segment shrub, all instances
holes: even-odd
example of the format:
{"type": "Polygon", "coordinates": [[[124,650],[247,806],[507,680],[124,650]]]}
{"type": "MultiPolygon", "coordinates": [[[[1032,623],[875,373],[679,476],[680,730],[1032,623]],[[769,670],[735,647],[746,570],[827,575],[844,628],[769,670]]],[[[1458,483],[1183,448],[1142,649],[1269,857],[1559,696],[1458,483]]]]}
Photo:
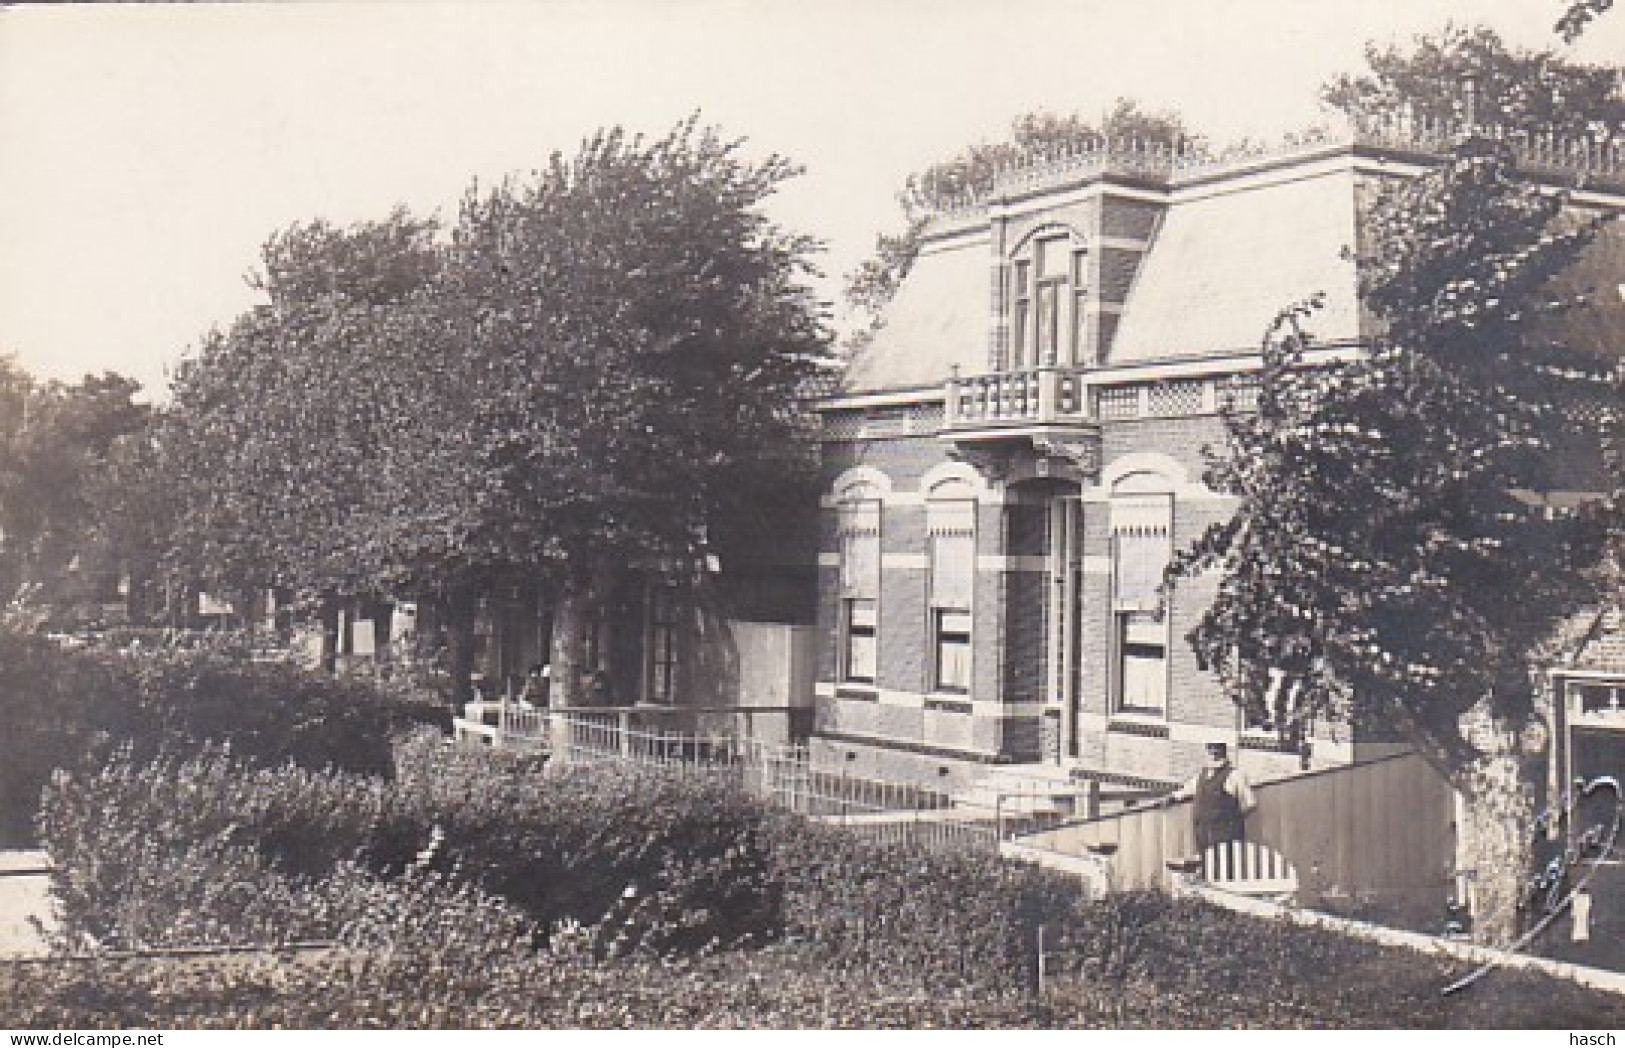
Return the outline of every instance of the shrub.
{"type": "Polygon", "coordinates": [[[102,648],[68,649],[44,637],[0,629],[0,722],[7,728],[7,756],[0,764],[0,847],[34,844],[33,822],[42,790],[54,769],[77,766],[91,752],[103,758],[117,744],[129,744],[138,756],[195,751],[209,744],[228,744],[236,757],[268,766],[290,760],[310,768],[335,767],[356,772],[387,774],[392,767],[390,735],[423,723],[449,731],[449,711],[431,700],[370,681],[322,676],[284,662],[251,662],[229,647],[139,649],[125,654],[102,648]]]}
{"type": "Polygon", "coordinates": [[[547,927],[569,919],[592,924],[611,914],[620,925],[620,950],[640,946],[660,952],[691,950],[715,941],[729,943],[769,933],[776,910],[761,831],[765,810],[724,773],[692,773],[611,763],[574,765],[542,773],[540,759],[454,747],[421,733],[400,744],[391,817],[395,832],[439,828],[445,840],[435,868],[459,871],[486,890],[505,898],[547,927]]]}
{"type": "Polygon", "coordinates": [[[143,765],[124,747],[103,766],[58,773],[46,791],[40,818],[41,835],[54,859],[53,888],[63,933],[72,942],[89,941],[110,947],[272,942],[333,934],[337,928],[309,921],[309,907],[297,896],[305,879],[329,875],[344,861],[360,859],[376,842],[385,799],[382,779],[293,767],[252,769],[215,750],[185,758],[166,756],[143,765]]]}
{"type": "Polygon", "coordinates": [[[92,744],[104,718],[101,711],[113,705],[125,687],[114,666],[104,660],[78,652],[64,651],[45,637],[0,629],[0,724],[5,726],[5,757],[0,762],[0,848],[33,844],[33,823],[41,793],[53,769],[85,752],[92,744]]]}
{"type": "Polygon", "coordinates": [[[772,821],[772,878],[781,885],[784,933],[808,941],[833,964],[867,972],[889,983],[948,989],[1007,990],[1031,987],[1035,973],[1037,930],[1041,923],[1057,934],[1075,920],[1086,897],[1077,879],[978,852],[958,852],[865,840],[839,827],[814,825],[796,816],[780,815],[772,821]]]}
{"type": "Polygon", "coordinates": [[[1169,904],[1179,917],[1162,929],[1204,927],[1202,938],[1230,938],[1233,948],[1217,955],[1184,948],[1175,959],[1181,972],[1237,969],[1234,992],[1182,977],[1163,987],[1132,986],[1121,1016],[1110,1020],[1073,986],[1042,1001],[1018,993],[963,993],[902,987],[830,964],[806,946],[791,945],[660,962],[638,957],[596,963],[515,948],[510,931],[513,914],[475,892],[427,880],[414,884],[377,886],[379,907],[401,931],[366,950],[290,958],[267,955],[186,960],[111,960],[0,967],[0,1025],[9,1028],[664,1028],[981,1028],[1126,1026],[1148,1028],[1383,1028],[1486,1027],[1613,1028],[1625,1021],[1625,999],[1528,973],[1497,972],[1477,989],[1443,998],[1438,992],[1445,966],[1420,955],[1352,941],[1333,967],[1314,967],[1320,932],[1249,919],[1195,904],[1169,904]],[[1256,968],[1240,949],[1267,944],[1277,955],[1256,968]],[[1295,968],[1290,982],[1275,984],[1276,974],[1295,968]]]}
{"type": "Polygon", "coordinates": [[[134,741],[139,754],[228,741],[236,757],[270,765],[290,760],[309,768],[333,767],[353,772],[384,775],[392,769],[391,736],[417,725],[428,724],[450,731],[449,711],[439,704],[384,687],[369,679],[334,677],[309,671],[287,661],[251,661],[230,647],[194,650],[162,649],[119,660],[132,686],[128,701],[112,712],[122,720],[111,729],[117,737],[134,741]]]}
{"type": "Polygon", "coordinates": [[[572,766],[566,774],[542,775],[538,759],[464,750],[422,732],[403,742],[396,780],[285,765],[257,768],[219,750],[143,762],[127,747],[100,766],[59,774],[46,794],[40,828],[55,862],[55,889],[66,934],[119,947],[184,942],[284,941],[285,934],[254,940],[276,926],[275,908],[287,908],[286,927],[302,934],[329,934],[307,921],[310,905],[290,895],[301,883],[328,876],[344,862],[359,862],[375,875],[396,878],[415,864],[500,897],[542,928],[568,920],[614,926],[599,939],[600,953],[685,951],[771,935],[777,910],[760,833],[762,809],[726,778],[609,766],[572,766]]]}

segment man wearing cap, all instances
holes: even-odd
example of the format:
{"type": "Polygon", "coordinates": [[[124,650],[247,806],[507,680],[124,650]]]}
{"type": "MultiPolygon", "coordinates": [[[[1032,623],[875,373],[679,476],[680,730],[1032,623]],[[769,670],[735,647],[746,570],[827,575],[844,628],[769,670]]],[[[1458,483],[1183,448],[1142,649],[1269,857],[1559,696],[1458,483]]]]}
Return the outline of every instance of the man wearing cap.
{"type": "Polygon", "coordinates": [[[1244,817],[1256,807],[1256,800],[1246,775],[1230,763],[1227,744],[1212,741],[1206,746],[1207,757],[1205,766],[1180,788],[1164,800],[1165,806],[1184,799],[1193,800],[1192,817],[1196,849],[1199,854],[1218,843],[1244,840],[1244,817]]]}

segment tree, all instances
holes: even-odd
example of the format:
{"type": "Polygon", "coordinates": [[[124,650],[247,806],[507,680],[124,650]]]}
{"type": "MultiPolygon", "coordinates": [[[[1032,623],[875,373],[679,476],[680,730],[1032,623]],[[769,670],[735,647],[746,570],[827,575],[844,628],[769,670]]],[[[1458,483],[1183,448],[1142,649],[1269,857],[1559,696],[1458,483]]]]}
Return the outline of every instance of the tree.
{"type": "Polygon", "coordinates": [[[12,588],[19,584],[35,587],[40,601],[63,605],[75,598],[68,585],[69,565],[107,559],[105,515],[92,495],[121,442],[146,428],[151,408],[134,400],[141,387],[133,380],[110,372],[74,383],[52,382],[35,385],[13,365],[0,379],[0,536],[12,588]]]}
{"type": "Polygon", "coordinates": [[[797,391],[824,353],[823,321],[801,279],[809,272],[812,244],[768,224],[758,205],[796,170],[780,157],[748,164],[739,147],[691,119],[657,142],[602,131],[570,158],[557,154],[531,179],[467,193],[449,244],[434,241],[433,227],[399,211],[387,221],[337,231],[320,223],[295,227],[269,242],[261,285],[271,300],[210,339],[179,381],[161,449],[184,511],[177,561],[209,581],[295,584],[327,597],[411,593],[438,601],[451,628],[455,698],[467,699],[475,599],[498,586],[548,591],[556,603],[555,699],[571,701],[585,615],[613,579],[633,568],[690,571],[711,520],[747,504],[754,489],[802,460],[797,391]]]}
{"type": "Polygon", "coordinates": [[[1566,43],[1572,43],[1582,35],[1590,22],[1612,8],[1614,0],[1572,0],[1566,3],[1564,13],[1554,27],[1554,31],[1558,33],[1566,43]]]}
{"type": "Polygon", "coordinates": [[[1455,127],[1471,119],[1474,123],[1522,136],[1556,136],[1605,142],[1625,137],[1625,98],[1619,94],[1619,69],[1570,62],[1551,50],[1510,49],[1492,29],[1451,27],[1437,34],[1417,37],[1412,48],[1367,46],[1368,73],[1338,76],[1323,89],[1322,98],[1332,107],[1353,117],[1411,118],[1455,127]]]}
{"type": "Polygon", "coordinates": [[[880,324],[881,314],[913,264],[925,226],[933,214],[986,196],[993,190],[999,171],[1104,146],[1107,141],[1198,152],[1207,148],[1203,139],[1189,130],[1177,114],[1148,112],[1133,100],[1120,98],[1098,124],[1079,114],[1061,115],[1039,112],[1025,114],[1013,120],[1008,141],[974,144],[951,158],[909,176],[898,198],[905,219],[902,232],[877,236],[875,255],[848,275],[845,297],[864,322],[859,338],[867,337],[880,324]]]}
{"type": "Polygon", "coordinates": [[[444,392],[431,380],[452,370],[426,318],[440,258],[433,225],[398,209],[385,220],[339,229],[323,222],[299,223],[271,237],[262,251],[263,269],[250,280],[269,300],[205,339],[196,358],[181,368],[158,440],[159,469],[180,510],[170,545],[169,568],[179,579],[236,593],[273,585],[298,591],[322,608],[324,621],[336,630],[338,599],[387,593],[410,567],[392,543],[396,535],[431,522],[396,519],[420,505],[423,490],[443,491],[420,471],[399,468],[398,447],[419,423],[413,412],[444,392]]]}
{"type": "Polygon", "coordinates": [[[1218,597],[1189,636],[1201,662],[1218,673],[1238,701],[1279,724],[1298,727],[1317,715],[1397,728],[1469,798],[1468,841],[1478,860],[1480,928],[1504,938],[1514,925],[1522,872],[1528,869],[1539,740],[1524,730],[1539,717],[1531,669],[1561,619],[1597,596],[1609,538],[1620,534],[1620,473],[1609,478],[1615,498],[1557,521],[1528,513],[1512,496],[1521,489],[1540,489],[1550,450],[1576,432],[1617,437],[1619,390],[1606,362],[1588,358],[1551,339],[1550,319],[1568,304],[1551,285],[1595,236],[1600,223],[1565,220],[1563,197],[1521,181],[1503,144],[1470,138],[1434,171],[1388,190],[1368,216],[1370,250],[1358,260],[1362,296],[1382,331],[1359,360],[1305,368],[1313,305],[1286,310],[1266,338],[1257,414],[1226,413],[1228,447],[1210,460],[1209,484],[1240,499],[1238,511],[1175,560],[1175,576],[1222,568],[1218,597]],[[1568,411],[1579,400],[1595,412],[1568,411]],[[1291,688],[1270,687],[1283,673],[1291,688]]]}

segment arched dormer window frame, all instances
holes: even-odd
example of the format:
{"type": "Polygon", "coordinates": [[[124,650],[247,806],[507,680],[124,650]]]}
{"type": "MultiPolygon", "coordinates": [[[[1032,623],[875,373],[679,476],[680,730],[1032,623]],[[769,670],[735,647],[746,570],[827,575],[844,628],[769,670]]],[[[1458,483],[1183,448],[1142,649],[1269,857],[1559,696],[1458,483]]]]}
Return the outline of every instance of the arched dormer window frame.
{"type": "Polygon", "coordinates": [[[1071,225],[1051,222],[1035,227],[1019,239],[1008,258],[1009,290],[1009,342],[1006,355],[1007,370],[1019,370],[1076,363],[1080,357],[1087,290],[1086,261],[1089,250],[1084,236],[1071,225]]]}

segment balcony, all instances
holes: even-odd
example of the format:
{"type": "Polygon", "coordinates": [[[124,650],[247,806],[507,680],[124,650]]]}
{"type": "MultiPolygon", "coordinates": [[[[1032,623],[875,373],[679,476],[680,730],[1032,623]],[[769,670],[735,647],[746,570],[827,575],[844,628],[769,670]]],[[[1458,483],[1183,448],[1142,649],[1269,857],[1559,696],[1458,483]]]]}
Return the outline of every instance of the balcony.
{"type": "Polygon", "coordinates": [[[1006,434],[1013,430],[1024,431],[1040,428],[1092,428],[1088,408],[1087,389],[1079,371],[1066,367],[1049,366],[1039,368],[963,377],[956,375],[948,381],[944,429],[959,434],[991,429],[1006,434]]]}
{"type": "Polygon", "coordinates": [[[986,469],[1008,478],[1029,473],[1039,477],[1073,472],[1094,473],[1099,467],[1099,429],[1091,415],[1088,386],[1078,368],[1048,366],[965,377],[955,373],[946,386],[944,421],[940,437],[956,444],[956,453],[979,462],[986,469]]]}

